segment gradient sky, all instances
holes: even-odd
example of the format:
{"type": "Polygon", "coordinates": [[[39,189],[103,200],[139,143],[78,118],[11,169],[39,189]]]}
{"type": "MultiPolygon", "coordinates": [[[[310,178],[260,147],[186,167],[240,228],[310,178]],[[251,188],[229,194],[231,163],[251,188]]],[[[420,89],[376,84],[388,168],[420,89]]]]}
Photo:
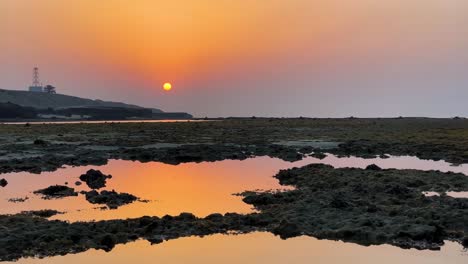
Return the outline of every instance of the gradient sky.
{"type": "Polygon", "coordinates": [[[127,102],[170,111],[186,111],[198,116],[299,116],[324,117],[369,116],[468,116],[468,1],[463,0],[171,0],[0,0],[0,89],[25,89],[31,82],[31,72],[34,65],[40,67],[42,81],[57,86],[60,93],[92,98],[127,102]],[[168,94],[161,89],[164,82],[171,82],[174,89],[168,94]]]}

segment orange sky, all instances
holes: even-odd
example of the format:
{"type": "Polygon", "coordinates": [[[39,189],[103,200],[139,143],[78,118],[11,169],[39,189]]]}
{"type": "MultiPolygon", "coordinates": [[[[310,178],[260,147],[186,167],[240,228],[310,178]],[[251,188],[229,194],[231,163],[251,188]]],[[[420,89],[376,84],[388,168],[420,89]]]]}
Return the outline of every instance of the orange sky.
{"type": "MultiPolygon", "coordinates": [[[[235,1],[231,0],[174,0],[170,1],[148,0],[109,0],[105,1],[85,0],[1,0],[0,5],[0,33],[3,39],[0,43],[0,60],[8,62],[0,64],[0,88],[21,89],[29,84],[31,67],[40,66],[43,79],[57,85],[63,93],[129,102],[171,110],[185,110],[200,115],[300,114],[310,115],[322,109],[309,109],[303,100],[317,94],[333,99],[328,104],[336,105],[346,99],[339,96],[352,88],[359,94],[378,89],[378,95],[404,96],[409,89],[416,95],[428,88],[433,95],[429,100],[441,97],[436,95],[449,79],[452,93],[456,93],[468,82],[462,73],[452,77],[454,70],[467,62],[467,48],[468,2],[461,0],[288,0],[235,1]],[[429,72],[432,77],[437,72],[439,84],[425,87],[424,76],[429,72]],[[172,82],[175,88],[168,97],[159,89],[166,80],[172,82]],[[284,109],[268,107],[282,101],[289,107],[284,109]],[[239,107],[241,103],[245,104],[242,111],[239,107]],[[208,107],[206,102],[216,102],[208,107]]],[[[370,110],[351,105],[339,112],[325,111],[323,114],[333,115],[355,111],[359,114],[370,110]]],[[[420,110],[407,105],[407,111],[416,113],[420,110]]],[[[462,107],[455,104],[454,113],[462,107]]]]}

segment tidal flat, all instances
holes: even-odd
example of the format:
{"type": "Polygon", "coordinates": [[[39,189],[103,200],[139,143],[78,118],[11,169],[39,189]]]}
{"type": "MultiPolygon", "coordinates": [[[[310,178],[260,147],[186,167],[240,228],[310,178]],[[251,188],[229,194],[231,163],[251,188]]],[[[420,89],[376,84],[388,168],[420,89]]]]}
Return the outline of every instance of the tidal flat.
{"type": "Polygon", "coordinates": [[[69,124],[27,125],[0,125],[0,177],[8,183],[0,188],[1,196],[9,206],[0,212],[0,261],[17,260],[26,257],[48,257],[99,249],[110,251],[117,245],[144,239],[155,245],[182,237],[268,232],[286,240],[296,237],[308,236],[320,239],[338,240],[360,245],[390,245],[405,249],[440,250],[448,243],[457,243],[462,248],[468,246],[468,198],[462,194],[468,192],[468,170],[464,164],[468,163],[468,121],[464,119],[395,118],[391,119],[279,119],[252,118],[219,120],[210,122],[69,124]],[[192,195],[186,191],[178,192],[167,184],[181,175],[157,182],[161,185],[141,192],[163,173],[167,174],[185,166],[209,166],[206,170],[179,181],[175,186],[200,184],[192,198],[233,185],[217,197],[211,196],[194,205],[188,200],[176,205],[169,203],[164,210],[158,211],[164,203],[164,189],[170,189],[167,200],[177,200],[192,195]],[[43,200],[33,192],[58,186],[73,196],[43,200]],[[247,181],[237,184],[223,180],[218,184],[215,177],[204,179],[211,169],[218,176],[227,175],[232,179],[244,177],[253,180],[251,185],[247,181]],[[107,179],[94,189],[88,178],[82,176],[91,168],[107,179]],[[152,170],[153,175],[134,169],[138,166],[156,166],[173,166],[164,170],[152,170]],[[132,197],[116,207],[113,198],[132,197]],[[210,206],[214,200],[223,201],[214,206],[210,206]],[[414,162],[407,162],[399,157],[407,157],[414,162]],[[429,196],[424,192],[434,192],[439,195],[429,196]],[[125,177],[126,183],[114,184],[125,177]],[[258,163],[254,170],[248,163],[258,163]],[[428,167],[416,165],[426,162],[428,167]],[[119,163],[120,169],[111,169],[119,163]],[[452,196],[452,192],[463,195],[452,196]],[[111,205],[106,208],[98,204],[111,205]]]}

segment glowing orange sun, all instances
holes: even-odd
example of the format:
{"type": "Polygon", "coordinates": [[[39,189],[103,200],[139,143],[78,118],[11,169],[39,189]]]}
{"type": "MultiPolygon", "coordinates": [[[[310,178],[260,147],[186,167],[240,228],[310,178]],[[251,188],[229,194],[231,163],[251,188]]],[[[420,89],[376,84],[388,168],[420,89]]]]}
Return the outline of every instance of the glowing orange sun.
{"type": "Polygon", "coordinates": [[[165,91],[169,91],[173,88],[172,87],[171,83],[164,83],[163,88],[165,91]]]}

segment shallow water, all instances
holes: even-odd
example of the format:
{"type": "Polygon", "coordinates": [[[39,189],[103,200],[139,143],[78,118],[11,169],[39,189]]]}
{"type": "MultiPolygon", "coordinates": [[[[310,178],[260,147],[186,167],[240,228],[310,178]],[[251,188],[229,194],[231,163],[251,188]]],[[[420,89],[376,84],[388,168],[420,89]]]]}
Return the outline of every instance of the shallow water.
{"type": "MultiPolygon", "coordinates": [[[[53,172],[45,172],[41,174],[21,173],[0,174],[0,178],[5,178],[9,183],[6,187],[0,189],[0,214],[10,214],[28,210],[52,209],[67,212],[50,219],[77,221],[130,218],[147,215],[162,216],[167,214],[177,215],[183,212],[190,212],[200,217],[216,212],[221,213],[231,212],[244,213],[253,212],[251,206],[243,203],[241,197],[232,195],[247,190],[255,190],[286,189],[291,187],[281,186],[273,176],[281,169],[303,166],[310,163],[324,163],[339,167],[358,167],[363,168],[370,164],[376,164],[383,168],[434,170],[461,172],[468,175],[468,165],[454,167],[443,161],[427,161],[412,157],[393,157],[386,159],[339,158],[331,155],[322,160],[311,158],[292,163],[268,157],[251,158],[243,161],[229,160],[214,162],[188,163],[174,166],[157,162],[146,163],[118,160],[112,160],[105,166],[66,167],[53,172]],[[108,180],[106,189],[129,193],[151,201],[147,203],[137,202],[121,207],[116,210],[102,210],[86,201],[82,195],[56,200],[44,200],[31,192],[56,184],[67,184],[78,190],[90,190],[85,184],[75,186],[75,181],[90,168],[98,169],[107,174],[112,174],[113,178],[108,180]],[[29,197],[25,202],[11,203],[8,198],[29,197]]],[[[330,241],[321,241],[307,237],[294,238],[284,241],[265,232],[237,236],[217,235],[201,238],[183,238],[169,241],[151,247],[148,242],[142,241],[118,246],[110,253],[92,250],[80,254],[48,258],[46,260],[24,259],[17,263],[77,263],[81,262],[122,263],[152,263],[156,260],[163,263],[257,263],[261,262],[280,263],[308,263],[312,262],[327,263],[374,263],[378,261],[384,263],[408,262],[417,263],[466,263],[468,256],[457,243],[449,243],[439,252],[404,250],[390,246],[363,247],[354,244],[330,241]]]]}
{"type": "Polygon", "coordinates": [[[54,209],[66,213],[50,218],[55,219],[74,221],[82,221],[116,219],[140,217],[146,215],[154,216],[177,215],[183,212],[190,212],[201,218],[215,212],[220,213],[234,212],[241,213],[253,212],[251,206],[243,203],[241,197],[233,195],[247,190],[258,190],[287,189],[287,186],[281,186],[273,176],[281,169],[303,166],[310,163],[324,163],[339,167],[358,167],[363,168],[373,163],[384,168],[397,168],[402,169],[409,168],[425,170],[435,170],[461,172],[468,175],[468,165],[454,167],[443,161],[438,162],[421,160],[414,157],[394,157],[387,159],[338,158],[331,155],[323,160],[309,158],[293,163],[267,157],[261,157],[249,159],[243,161],[233,160],[227,160],[215,162],[189,163],[177,165],[170,165],[157,162],[146,163],[118,160],[111,160],[107,165],[99,166],[66,167],[53,172],[45,172],[38,175],[24,172],[16,173],[1,174],[0,178],[5,178],[9,184],[0,191],[0,214],[11,214],[29,210],[54,209]],[[80,186],[75,186],[75,182],[79,180],[79,176],[91,168],[100,169],[103,173],[113,175],[113,178],[108,180],[106,189],[129,193],[150,202],[145,203],[139,202],[123,206],[115,210],[102,210],[99,206],[88,203],[82,195],[60,199],[45,200],[31,192],[57,184],[62,185],[66,183],[78,191],[90,189],[84,183],[80,186]],[[25,202],[11,203],[8,199],[29,197],[25,202]]]}
{"type": "Polygon", "coordinates": [[[33,263],[46,264],[53,264],[66,263],[70,264],[93,263],[111,263],[116,264],[137,263],[141,264],[158,263],[181,263],[185,264],[218,263],[234,264],[241,263],[267,263],[271,264],[298,263],[326,263],[369,264],[422,263],[426,264],[467,263],[468,253],[458,244],[450,242],[440,251],[429,251],[407,250],[385,245],[365,247],[350,243],[325,240],[318,240],[314,238],[304,236],[283,240],[268,233],[253,233],[244,235],[213,235],[202,238],[198,237],[191,237],[172,240],[153,246],[148,241],[139,241],[125,245],[118,245],[110,254],[103,251],[92,250],[76,255],[58,256],[40,260],[36,259],[22,259],[14,263],[25,264],[33,263]]]}
{"type": "Polygon", "coordinates": [[[83,195],[61,199],[45,200],[30,192],[53,185],[68,183],[77,190],[89,190],[85,183],[78,187],[73,185],[81,174],[86,172],[92,166],[61,169],[55,172],[42,173],[41,175],[22,173],[3,175],[9,182],[8,186],[0,193],[0,213],[17,213],[25,210],[54,209],[60,211],[67,211],[67,213],[53,218],[65,220],[78,221],[112,219],[135,217],[140,217],[146,215],[163,216],[167,214],[177,215],[183,212],[190,212],[198,216],[203,217],[215,212],[222,213],[230,212],[247,213],[252,211],[251,206],[242,202],[241,197],[232,195],[247,190],[284,188],[272,177],[281,167],[287,167],[287,163],[267,158],[262,158],[243,161],[224,161],[212,163],[190,163],[177,166],[154,162],[145,163],[117,160],[110,161],[108,165],[96,167],[104,173],[113,175],[112,179],[108,180],[106,189],[130,193],[142,199],[151,200],[147,203],[137,202],[129,205],[123,206],[116,210],[106,210],[96,209],[96,205],[88,204],[83,195]],[[12,204],[7,201],[9,197],[30,197],[26,202],[12,204]]]}

